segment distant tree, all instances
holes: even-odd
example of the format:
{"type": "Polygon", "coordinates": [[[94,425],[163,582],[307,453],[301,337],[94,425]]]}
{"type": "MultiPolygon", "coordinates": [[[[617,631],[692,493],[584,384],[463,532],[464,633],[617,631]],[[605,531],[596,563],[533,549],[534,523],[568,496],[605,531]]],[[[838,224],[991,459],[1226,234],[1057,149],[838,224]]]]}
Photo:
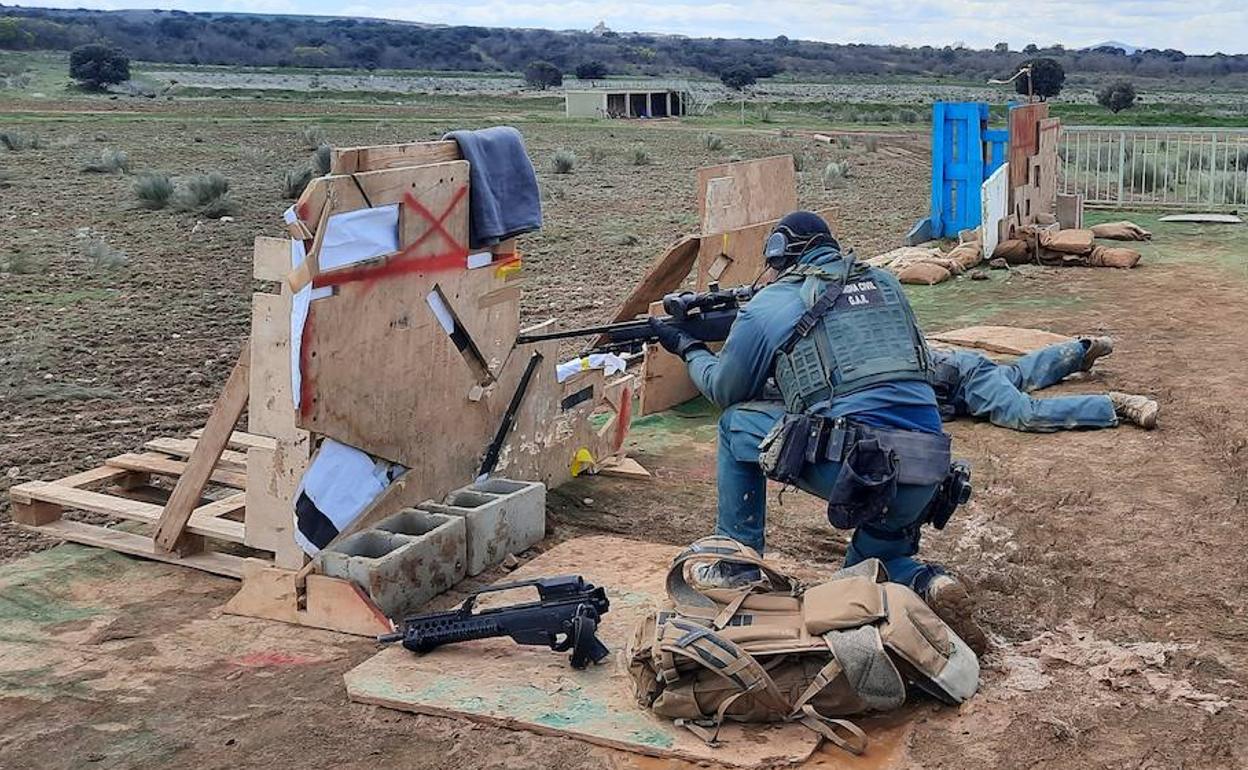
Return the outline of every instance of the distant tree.
{"type": "Polygon", "coordinates": [[[791,43],[790,39],[786,36],[782,34],[773,39],[774,44],[778,47],[786,47],[791,43]]]}
{"type": "Polygon", "coordinates": [[[578,79],[587,80],[601,79],[606,77],[608,71],[606,66],[603,62],[596,60],[584,62],[577,66],[575,71],[578,79]]]}
{"type": "Polygon", "coordinates": [[[79,82],[82,87],[92,90],[102,90],[106,85],[120,83],[130,79],[129,58],[119,50],[106,45],[94,43],[80,46],[72,50],[70,58],[70,76],[79,82]]]}
{"type": "Polygon", "coordinates": [[[757,79],[755,72],[752,68],[745,66],[735,66],[723,70],[720,74],[721,82],[725,85],[734,90],[741,90],[746,86],[754,84],[757,79]]]}
{"type": "Polygon", "coordinates": [[[1033,55],[1039,52],[1039,48],[1034,43],[1030,43],[1024,47],[1023,52],[1024,53],[1029,55],[1033,55]]]}
{"type": "Polygon", "coordinates": [[[1063,67],[1056,60],[1049,58],[1039,58],[1025,61],[1020,67],[1030,67],[1030,73],[1024,73],[1014,80],[1016,92],[1024,95],[1033,94],[1044,101],[1059,94],[1064,84],[1065,74],[1063,67]]]}
{"type": "Polygon", "coordinates": [[[525,80],[528,85],[543,90],[553,86],[558,86],[562,84],[563,76],[558,67],[547,61],[536,60],[531,62],[525,67],[524,74],[525,80]]]}
{"type": "Polygon", "coordinates": [[[1009,53],[1009,46],[1008,42],[997,42],[994,47],[995,52],[1000,53],[1009,53]]]}
{"type": "Polygon", "coordinates": [[[1132,83],[1124,80],[1112,83],[1099,90],[1096,95],[1098,103],[1108,109],[1115,114],[1134,105],[1137,95],[1132,83]]]}

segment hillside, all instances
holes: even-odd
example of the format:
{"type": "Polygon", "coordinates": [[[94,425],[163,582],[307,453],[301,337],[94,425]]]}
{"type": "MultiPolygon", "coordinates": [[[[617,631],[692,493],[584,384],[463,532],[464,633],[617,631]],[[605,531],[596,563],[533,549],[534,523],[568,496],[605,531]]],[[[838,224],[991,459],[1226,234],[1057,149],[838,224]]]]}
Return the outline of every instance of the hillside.
{"type": "Polygon", "coordinates": [[[40,9],[0,6],[0,50],[66,49],[102,38],[140,60],[185,64],[327,67],[486,72],[516,72],[535,59],[545,59],[568,73],[581,63],[600,61],[611,75],[715,77],[725,68],[745,64],[762,77],[779,75],[810,80],[851,77],[930,78],[977,82],[1008,73],[1022,60],[1037,53],[1059,59],[1073,78],[1100,79],[1115,76],[1189,81],[1202,86],[1248,84],[1248,55],[1187,56],[1179,50],[1138,50],[1129,55],[1111,48],[1084,50],[1027,47],[1023,52],[1005,50],[1003,43],[991,50],[839,44],[793,40],[783,36],[768,40],[686,38],[677,36],[444,26],[350,18],[148,10],[106,11],[40,9]]]}

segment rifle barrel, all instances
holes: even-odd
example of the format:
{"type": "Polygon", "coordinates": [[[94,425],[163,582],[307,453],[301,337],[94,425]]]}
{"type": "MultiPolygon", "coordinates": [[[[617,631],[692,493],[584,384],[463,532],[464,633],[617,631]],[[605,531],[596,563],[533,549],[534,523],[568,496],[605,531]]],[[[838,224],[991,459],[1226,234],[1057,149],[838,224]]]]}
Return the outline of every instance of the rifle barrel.
{"type": "Polygon", "coordinates": [[[599,334],[604,334],[628,328],[639,328],[648,322],[643,321],[628,321],[564,330],[519,334],[516,338],[516,344],[528,344],[550,340],[566,339],[599,334]]]}

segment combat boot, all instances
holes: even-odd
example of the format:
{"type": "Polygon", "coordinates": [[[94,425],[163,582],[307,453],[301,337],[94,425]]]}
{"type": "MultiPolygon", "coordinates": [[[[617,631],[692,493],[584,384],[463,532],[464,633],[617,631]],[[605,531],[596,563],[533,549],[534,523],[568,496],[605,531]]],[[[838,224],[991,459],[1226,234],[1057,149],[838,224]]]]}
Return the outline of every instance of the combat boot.
{"type": "Polygon", "coordinates": [[[975,604],[964,584],[952,576],[940,572],[932,577],[920,594],[931,609],[979,656],[985,655],[989,646],[987,636],[974,618],[975,604]]]}
{"type": "Polygon", "coordinates": [[[1086,372],[1090,370],[1095,362],[1098,358],[1112,354],[1114,343],[1112,337],[1106,336],[1100,336],[1096,337],[1086,337],[1081,339],[1087,346],[1082,361],[1081,370],[1086,372]]]}
{"type": "Polygon", "coordinates": [[[1130,422],[1148,430],[1155,429],[1159,410],[1159,404],[1154,400],[1142,395],[1129,394],[1118,392],[1111,392],[1107,394],[1113,406],[1115,414],[1120,420],[1130,422]]]}

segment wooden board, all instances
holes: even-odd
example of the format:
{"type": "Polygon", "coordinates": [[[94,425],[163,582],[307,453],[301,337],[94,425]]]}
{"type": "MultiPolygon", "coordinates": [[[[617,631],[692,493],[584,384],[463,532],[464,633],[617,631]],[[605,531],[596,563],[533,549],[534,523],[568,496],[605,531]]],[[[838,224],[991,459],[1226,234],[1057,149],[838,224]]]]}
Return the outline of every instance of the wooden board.
{"type": "Polygon", "coordinates": [[[778,219],[797,208],[796,180],[792,155],[778,155],[769,157],[701,168],[697,171],[699,214],[703,234],[711,234],[729,231],[759,223],[778,219]]]}
{"type": "Polygon", "coordinates": [[[279,567],[298,569],[304,565],[304,554],[294,539],[294,506],[296,493],[300,480],[309,460],[310,442],[306,434],[300,439],[281,439],[274,448],[254,447],[248,450],[246,520],[246,536],[244,541],[248,546],[274,552],[274,564],[279,567]]]}
{"type": "Polygon", "coordinates": [[[1008,176],[1008,163],[996,169],[981,185],[981,216],[980,237],[984,259],[990,259],[1000,239],[1000,226],[1007,213],[1009,201],[1008,176]]]}
{"type": "Polygon", "coordinates": [[[1057,194],[1056,199],[1056,216],[1061,229],[1083,229],[1083,194],[1057,194]]]}
{"type": "MultiPolygon", "coordinates": [[[[696,236],[686,236],[671,246],[650,268],[646,275],[621,305],[611,322],[630,320],[646,313],[650,304],[661,300],[663,296],[678,289],[689,275],[695,264],[701,240],[696,236]]],[[[600,338],[597,344],[605,344],[605,338],[600,338]]]]}
{"type": "Polygon", "coordinates": [[[1036,329],[1002,326],[974,326],[928,335],[929,339],[957,346],[982,349],[992,352],[1019,355],[1025,354],[1050,345],[1073,341],[1071,337],[1036,329]]]}
{"type": "MultiPolygon", "coordinates": [[[[700,241],[697,262],[697,289],[704,292],[712,281],[717,281],[723,288],[751,284],[762,274],[766,265],[763,255],[765,241],[775,227],[778,218],[714,235],[703,236],[700,241]]],[[[835,225],[832,208],[825,208],[815,212],[826,220],[835,233],[835,225]]],[[[844,244],[847,248],[852,244],[844,244]]]]}
{"type": "Polygon", "coordinates": [[[290,341],[291,294],[287,288],[281,295],[258,293],[252,295],[251,334],[251,367],[247,427],[250,434],[294,439],[300,436],[306,437],[306,432],[298,428],[292,392],[290,341]]]}
{"type": "Polygon", "coordinates": [[[1009,146],[1006,160],[1011,166],[1009,185],[1011,189],[1030,184],[1028,159],[1037,153],[1039,146],[1038,142],[1039,122],[1049,116],[1048,103],[1040,102],[1011,108],[1008,115],[1009,131],[1009,146]]]}
{"type": "Polygon", "coordinates": [[[638,621],[664,596],[663,579],[676,547],[595,535],[564,542],[503,578],[503,582],[556,574],[579,574],[607,589],[612,605],[598,632],[613,654],[608,662],[579,673],[566,664],[567,656],[542,648],[517,646],[508,639],[489,639],[445,647],[420,657],[395,644],[344,675],[350,699],[417,713],[451,717],[574,739],[651,756],[745,767],[769,767],[805,761],[817,748],[816,734],[798,725],[767,726],[728,724],[721,733],[721,746],[712,749],[688,731],[639,707],[632,695],[632,684],[624,664],[624,650],[638,621]]]}
{"type": "MultiPolygon", "coordinates": [[[[697,397],[700,393],[689,376],[687,364],[679,357],[668,352],[655,342],[644,346],[643,379],[639,409],[640,417],[667,410],[697,397]]],[[[661,302],[654,302],[649,309],[651,315],[663,315],[663,310],[661,302]]]]}
{"type": "Polygon", "coordinates": [[[335,148],[331,154],[331,175],[347,174],[437,163],[462,159],[458,145],[455,141],[437,141],[348,148],[335,148]]]}
{"type": "Polygon", "coordinates": [[[291,247],[289,239],[260,236],[256,236],[253,246],[253,276],[258,280],[280,282],[284,281],[291,268],[291,247]]]}
{"type": "Polygon", "coordinates": [[[1038,147],[1036,155],[1033,159],[1032,180],[1032,217],[1042,214],[1056,215],[1058,152],[1061,124],[1059,118],[1047,118],[1040,121],[1038,129],[1038,147]]]}

